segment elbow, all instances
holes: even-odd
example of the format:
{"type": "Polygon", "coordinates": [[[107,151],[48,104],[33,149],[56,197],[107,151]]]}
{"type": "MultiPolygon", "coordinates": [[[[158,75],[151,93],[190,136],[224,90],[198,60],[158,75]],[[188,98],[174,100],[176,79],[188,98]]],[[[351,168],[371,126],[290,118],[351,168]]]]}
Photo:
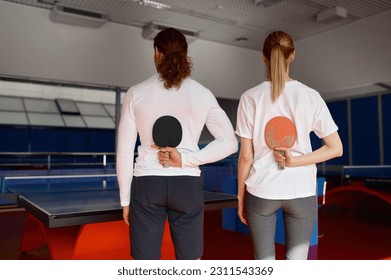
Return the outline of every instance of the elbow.
{"type": "Polygon", "coordinates": [[[330,146],[330,148],[332,148],[334,156],[335,157],[341,157],[343,154],[343,145],[341,140],[337,132],[335,132],[329,137],[331,137],[329,142],[330,146]]]}
{"type": "Polygon", "coordinates": [[[251,166],[253,161],[253,157],[249,155],[241,155],[243,154],[239,155],[239,157],[238,162],[239,166],[251,166]]]}
{"type": "Polygon", "coordinates": [[[337,157],[342,157],[343,153],[343,148],[342,148],[338,150],[336,158],[337,157]]]}
{"type": "Polygon", "coordinates": [[[334,150],[334,157],[341,157],[343,154],[343,148],[342,144],[340,145],[338,145],[334,150]]]}
{"type": "Polygon", "coordinates": [[[237,152],[238,150],[238,142],[235,136],[232,140],[231,139],[229,143],[230,149],[230,154],[233,154],[237,152]]]}
{"type": "Polygon", "coordinates": [[[238,150],[238,141],[236,137],[234,136],[227,137],[222,139],[221,139],[218,141],[221,148],[224,149],[224,152],[227,153],[227,156],[236,153],[238,150]]]}

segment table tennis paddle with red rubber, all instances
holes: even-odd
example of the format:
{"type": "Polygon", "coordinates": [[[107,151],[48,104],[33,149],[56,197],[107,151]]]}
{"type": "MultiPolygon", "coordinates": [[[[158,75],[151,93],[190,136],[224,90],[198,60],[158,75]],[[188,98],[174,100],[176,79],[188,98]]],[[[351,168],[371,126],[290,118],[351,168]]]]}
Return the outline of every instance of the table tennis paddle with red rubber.
{"type": "MultiPolygon", "coordinates": [[[[152,134],[153,140],[156,145],[160,147],[177,147],[180,143],[182,139],[182,127],[180,123],[176,118],[172,116],[167,115],[161,117],[156,120],[153,126],[152,134]]],[[[167,168],[169,164],[162,165],[167,168]]]]}
{"type": "MultiPolygon", "coordinates": [[[[267,124],[265,128],[265,140],[268,147],[274,151],[276,147],[277,148],[291,148],[294,144],[297,137],[297,133],[296,128],[293,122],[289,118],[281,116],[278,116],[271,119],[267,124]]],[[[278,162],[278,169],[281,170],[285,169],[285,162],[278,162]]],[[[278,151],[283,155],[284,155],[284,151],[278,151]]]]}

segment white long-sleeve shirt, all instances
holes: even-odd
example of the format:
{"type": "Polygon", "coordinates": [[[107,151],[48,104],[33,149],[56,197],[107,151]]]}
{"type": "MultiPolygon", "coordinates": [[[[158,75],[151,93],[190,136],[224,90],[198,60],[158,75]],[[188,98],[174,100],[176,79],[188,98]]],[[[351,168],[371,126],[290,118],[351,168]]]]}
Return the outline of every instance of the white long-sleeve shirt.
{"type": "Polygon", "coordinates": [[[184,80],[179,89],[165,89],[157,74],[149,79],[129,89],[123,101],[120,123],[118,128],[117,157],[117,175],[120,191],[121,206],[129,206],[130,198],[131,184],[133,176],[180,176],[184,175],[191,176],[200,176],[199,166],[220,160],[237,151],[238,143],[231,123],[225,112],[222,110],[213,94],[202,85],[190,78],[184,80]],[[182,168],[173,167],[165,168],[159,163],[157,154],[158,150],[151,147],[154,142],[152,136],[153,123],[160,117],[165,115],[170,115],[178,119],[182,127],[182,140],[177,147],[182,157],[182,168]],[[198,143],[204,124],[215,139],[200,150],[198,143]],[[134,165],[134,151],[138,134],[141,143],[138,147],[136,160],[134,165]]]}

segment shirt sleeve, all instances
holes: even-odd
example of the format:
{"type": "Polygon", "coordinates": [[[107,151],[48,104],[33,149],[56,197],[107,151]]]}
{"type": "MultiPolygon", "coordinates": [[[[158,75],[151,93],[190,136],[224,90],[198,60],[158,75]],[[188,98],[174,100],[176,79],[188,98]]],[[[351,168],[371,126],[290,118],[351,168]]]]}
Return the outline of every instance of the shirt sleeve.
{"type": "Polygon", "coordinates": [[[325,102],[319,94],[318,95],[318,99],[316,109],[313,125],[312,129],[316,135],[320,138],[323,138],[329,135],[338,130],[338,126],[335,123],[327,106],[325,102]]]}
{"type": "Polygon", "coordinates": [[[211,93],[210,100],[211,106],[205,124],[208,130],[215,139],[202,149],[198,151],[182,154],[182,167],[193,167],[218,161],[234,153],[238,150],[238,142],[233,129],[231,122],[224,111],[219,105],[215,98],[211,93]]]}
{"type": "Polygon", "coordinates": [[[123,102],[120,121],[118,129],[117,145],[116,160],[117,178],[119,186],[121,206],[128,206],[130,202],[130,198],[131,184],[133,175],[134,155],[135,144],[137,139],[137,133],[133,108],[133,94],[131,88],[126,95],[123,102]]]}
{"type": "Polygon", "coordinates": [[[248,96],[244,95],[243,94],[241,98],[240,99],[237,112],[237,116],[236,133],[238,136],[243,137],[249,139],[253,139],[254,119],[255,119],[254,114],[255,116],[255,107],[253,103],[248,96]]]}

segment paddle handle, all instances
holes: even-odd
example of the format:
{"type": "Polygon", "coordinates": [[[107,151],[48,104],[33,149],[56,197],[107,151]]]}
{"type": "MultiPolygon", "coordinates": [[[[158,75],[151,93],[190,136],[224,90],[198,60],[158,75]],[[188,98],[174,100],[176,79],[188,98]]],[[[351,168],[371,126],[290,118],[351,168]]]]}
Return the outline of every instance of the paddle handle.
{"type": "MultiPolygon", "coordinates": [[[[285,168],[285,161],[280,161],[282,162],[278,162],[278,170],[284,170],[285,168]]],[[[277,151],[283,156],[285,156],[285,152],[283,151],[277,151]]]]}

